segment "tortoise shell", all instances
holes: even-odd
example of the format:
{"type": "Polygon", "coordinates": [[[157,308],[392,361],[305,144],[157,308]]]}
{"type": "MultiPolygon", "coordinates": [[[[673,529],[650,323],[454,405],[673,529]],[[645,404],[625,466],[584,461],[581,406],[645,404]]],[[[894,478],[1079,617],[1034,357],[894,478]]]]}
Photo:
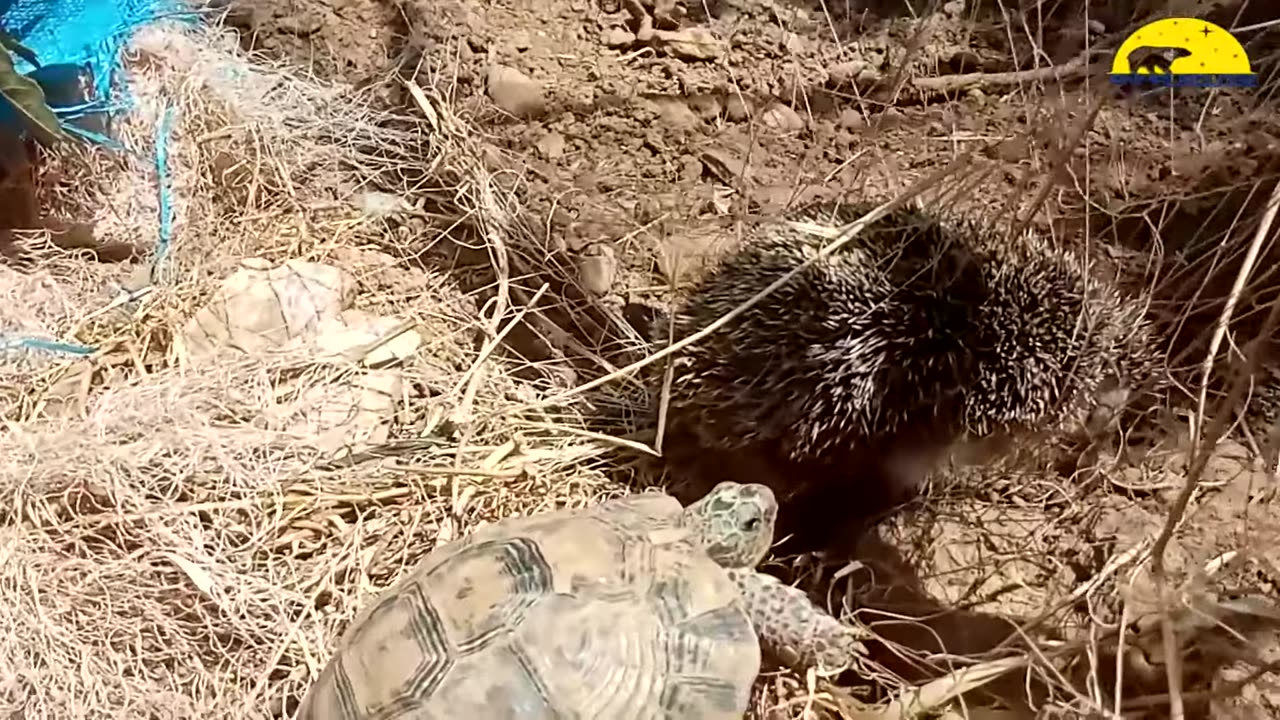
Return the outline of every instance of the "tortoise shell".
{"type": "Polygon", "coordinates": [[[669,495],[641,494],[588,507],[504,520],[434,550],[409,574],[378,597],[352,621],[332,659],[302,701],[298,720],[352,720],[404,718],[706,718],[742,718],[760,663],[760,645],[734,582],[701,548],[690,530],[680,524],[682,506],[669,495]]]}

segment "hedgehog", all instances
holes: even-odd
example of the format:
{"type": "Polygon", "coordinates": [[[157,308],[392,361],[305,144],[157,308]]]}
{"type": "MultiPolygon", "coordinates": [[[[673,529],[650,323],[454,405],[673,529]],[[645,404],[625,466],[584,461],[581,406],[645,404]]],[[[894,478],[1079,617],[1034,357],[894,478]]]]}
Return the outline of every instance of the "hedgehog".
{"type": "MultiPolygon", "coordinates": [[[[819,260],[734,321],[684,351],[676,358],[667,417],[671,437],[690,436],[696,449],[690,456],[699,466],[720,465],[719,473],[771,474],[785,497],[788,485],[803,489],[805,511],[795,510],[812,527],[812,512],[847,521],[851,507],[872,518],[917,493],[928,471],[961,438],[1060,429],[1082,421],[1114,378],[1145,383],[1158,366],[1142,299],[1130,297],[1090,273],[1080,257],[1030,232],[1014,239],[985,229],[972,221],[932,214],[915,205],[889,213],[835,252],[819,260]]],[[[839,225],[854,221],[872,208],[856,205],[820,205],[764,226],[692,287],[659,336],[686,337],[704,328],[816,254],[832,239],[790,221],[839,225]]]]}

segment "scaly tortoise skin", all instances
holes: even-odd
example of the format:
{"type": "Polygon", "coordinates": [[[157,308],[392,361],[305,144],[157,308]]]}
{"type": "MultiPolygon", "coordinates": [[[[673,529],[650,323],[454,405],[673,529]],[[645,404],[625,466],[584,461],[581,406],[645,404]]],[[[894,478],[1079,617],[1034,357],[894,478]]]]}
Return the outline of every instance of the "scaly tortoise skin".
{"type": "Polygon", "coordinates": [[[622,720],[741,719],[761,663],[761,645],[794,665],[849,665],[863,652],[858,631],[820,610],[800,591],[754,570],[772,543],[778,504],[767,486],[724,482],[686,509],[667,494],[639,494],[590,507],[503,520],[431,551],[421,564],[357,615],[340,641],[335,654],[302,701],[297,720],[445,719],[486,720],[601,718],[622,720]]]}

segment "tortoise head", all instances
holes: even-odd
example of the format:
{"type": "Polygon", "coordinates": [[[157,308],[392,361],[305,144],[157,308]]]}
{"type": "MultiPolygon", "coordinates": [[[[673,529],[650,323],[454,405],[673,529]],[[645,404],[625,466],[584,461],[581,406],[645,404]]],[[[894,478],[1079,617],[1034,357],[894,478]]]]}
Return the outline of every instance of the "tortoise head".
{"type": "Polygon", "coordinates": [[[774,494],[764,485],[720,482],[707,495],[684,510],[684,523],[693,533],[695,539],[715,562],[725,568],[752,568],[762,561],[772,544],[778,507],[774,494]]]}

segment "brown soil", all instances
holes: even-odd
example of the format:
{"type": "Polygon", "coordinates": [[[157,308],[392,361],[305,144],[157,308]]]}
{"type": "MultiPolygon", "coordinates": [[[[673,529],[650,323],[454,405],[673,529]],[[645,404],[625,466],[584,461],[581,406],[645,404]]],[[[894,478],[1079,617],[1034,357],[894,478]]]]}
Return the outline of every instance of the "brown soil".
{"type": "MultiPolygon", "coordinates": [[[[1102,75],[1071,72],[1063,83],[1003,82],[993,74],[1034,68],[1032,37],[1045,37],[1044,54],[1057,65],[1079,57],[1087,39],[1083,18],[1067,14],[1012,32],[949,1],[930,14],[894,18],[867,4],[820,3],[742,0],[682,4],[674,0],[527,0],[515,2],[348,0],[322,12],[316,4],[245,0],[237,22],[253,45],[361,81],[381,77],[393,61],[417,58],[416,82],[450,95],[459,114],[485,134],[500,181],[518,190],[530,219],[545,235],[549,252],[575,259],[589,292],[624,305],[660,306],[666,288],[733,243],[742,222],[812,201],[851,197],[885,200],[975,149],[964,165],[982,177],[943,188],[948,206],[993,218],[1015,198],[1031,198],[1050,181],[1036,224],[1080,228],[1087,199],[1095,211],[1093,229],[1115,259],[1151,253],[1152,215],[1173,204],[1179,211],[1175,249],[1190,247],[1209,224],[1204,211],[1175,199],[1209,190],[1219,194],[1203,202],[1233,217],[1237,208],[1266,200],[1227,197],[1242,174],[1250,179],[1280,164],[1280,120],[1254,110],[1255,98],[1243,91],[1141,97],[1115,91],[1102,75]],[[1068,142],[1092,98],[1108,97],[1078,149],[1068,142]],[[985,80],[960,82],[956,75],[988,73],[985,80]],[[1129,221],[1103,217],[1102,212],[1130,214],[1129,221]]],[[[916,536],[927,548],[909,560],[919,573],[949,579],[920,585],[919,594],[959,603],[959,592],[1017,585],[1021,592],[989,592],[984,609],[1024,619],[1100,571],[1106,560],[1158,530],[1175,489],[1134,490],[1122,482],[1098,488],[1088,507],[1058,517],[1047,535],[1043,496],[1023,505],[1036,510],[959,509],[952,528],[942,515],[916,536]],[[968,575],[995,537],[1010,558],[991,579],[968,575]]],[[[1239,497],[1240,481],[1221,477],[1222,503],[1199,513],[1183,538],[1186,570],[1240,544],[1238,506],[1248,505],[1254,545],[1266,549],[1280,543],[1280,507],[1268,496],[1239,497]]],[[[1172,307],[1200,282],[1177,275],[1172,264],[1149,266],[1140,255],[1127,268],[1134,281],[1166,283],[1158,299],[1172,307]]],[[[1128,28],[1117,10],[1095,26],[1091,44],[1115,47],[1128,28]]],[[[1197,329],[1212,323],[1215,305],[1202,311],[1197,329]]],[[[1177,344],[1185,348],[1194,329],[1180,327],[1177,344]]],[[[1256,465],[1242,462],[1250,478],[1264,475],[1256,465]]],[[[1179,477],[1160,460],[1151,471],[1179,477]]],[[[1276,572],[1274,555],[1256,565],[1276,572]]]]}
{"type": "Polygon", "coordinates": [[[387,70],[404,45],[406,34],[401,15],[392,3],[381,0],[354,0],[326,3],[303,0],[235,0],[227,5],[224,22],[240,31],[244,47],[278,59],[286,59],[310,68],[318,74],[328,76],[338,75],[358,83],[374,80],[387,70]]]}

